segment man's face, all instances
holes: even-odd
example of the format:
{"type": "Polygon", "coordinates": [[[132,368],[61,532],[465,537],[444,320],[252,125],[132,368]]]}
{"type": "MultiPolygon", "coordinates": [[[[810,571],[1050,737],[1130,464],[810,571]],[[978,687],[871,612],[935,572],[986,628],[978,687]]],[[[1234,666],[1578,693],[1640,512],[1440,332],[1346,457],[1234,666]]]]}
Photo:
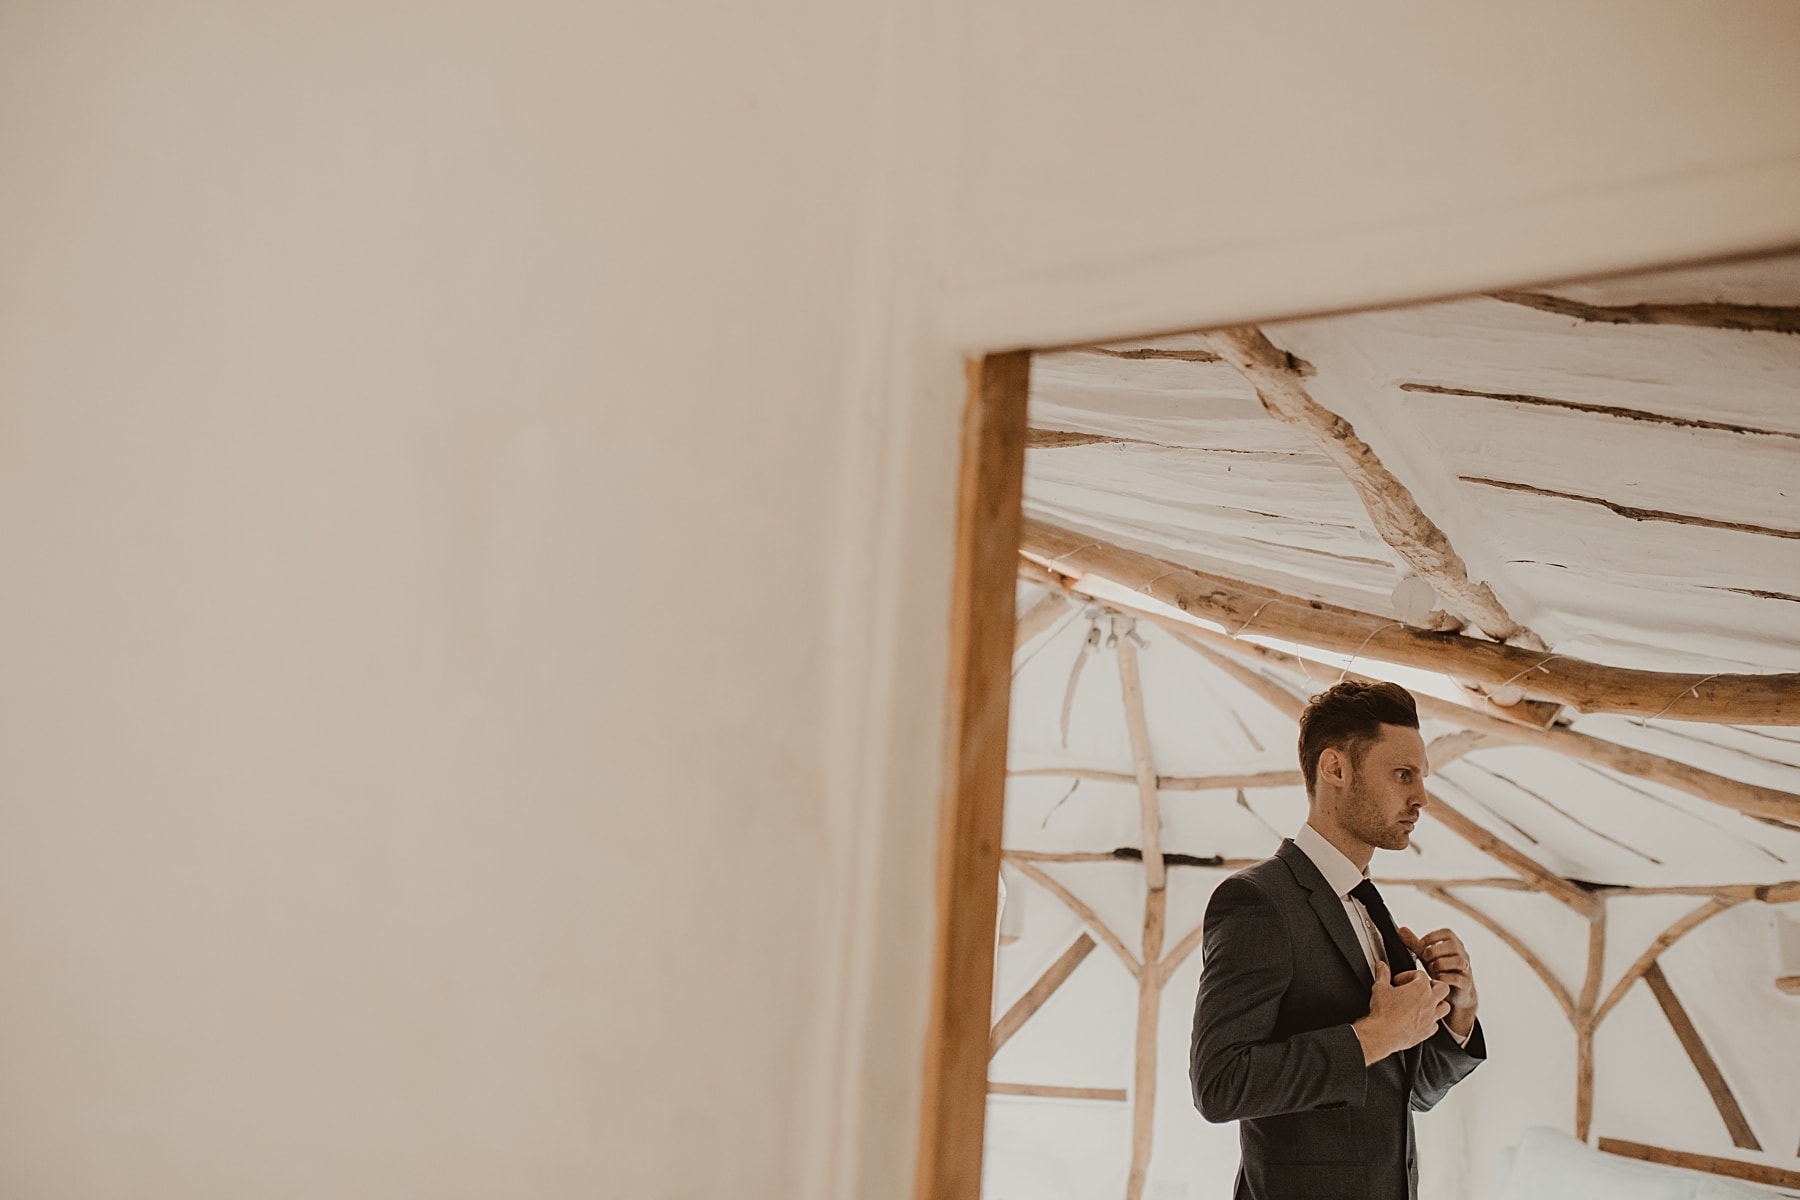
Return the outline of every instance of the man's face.
{"type": "Polygon", "coordinates": [[[1428,799],[1423,783],[1428,769],[1422,737],[1417,729],[1383,724],[1377,737],[1366,745],[1348,766],[1349,775],[1338,819],[1346,830],[1362,841],[1380,849],[1403,850],[1409,845],[1411,833],[1428,799]]]}

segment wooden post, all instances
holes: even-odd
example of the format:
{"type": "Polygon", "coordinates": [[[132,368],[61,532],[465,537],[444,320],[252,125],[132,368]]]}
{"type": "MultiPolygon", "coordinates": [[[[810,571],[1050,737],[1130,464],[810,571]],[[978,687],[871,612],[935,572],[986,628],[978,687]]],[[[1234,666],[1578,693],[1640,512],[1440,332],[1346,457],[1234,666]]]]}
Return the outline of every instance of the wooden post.
{"type": "Polygon", "coordinates": [[[1133,1111],[1132,1152],[1126,1200],[1141,1200],[1153,1145],[1157,1046],[1162,977],[1157,965],[1160,959],[1166,918],[1167,890],[1159,887],[1147,890],[1142,952],[1143,968],[1140,972],[1136,1032],[1134,1079],[1132,1090],[1133,1111]]]}
{"type": "Polygon", "coordinates": [[[1586,974],[1583,988],[1577,1003],[1577,1077],[1575,1123],[1575,1136],[1585,1142],[1589,1135],[1592,1119],[1594,1075],[1594,1037],[1598,1022],[1595,1010],[1604,963],[1606,932],[1606,907],[1601,901],[1589,915],[1590,931],[1586,974]]]}
{"type": "Polygon", "coordinates": [[[1030,354],[1017,352],[990,356],[971,367],[963,430],[951,627],[946,783],[939,815],[936,927],[916,1183],[917,1200],[979,1200],[991,1018],[994,944],[1015,614],[1015,571],[1021,532],[1021,502],[1030,354]]]}
{"type": "MultiPolygon", "coordinates": [[[[1117,658],[1127,727],[1134,760],[1135,778],[1139,793],[1143,859],[1149,889],[1157,891],[1164,887],[1166,878],[1161,845],[1161,824],[1157,777],[1148,736],[1136,647],[1129,637],[1121,637],[1117,647],[1117,658]]],[[[1143,962],[1152,964],[1156,959],[1146,951],[1143,962]]]]}

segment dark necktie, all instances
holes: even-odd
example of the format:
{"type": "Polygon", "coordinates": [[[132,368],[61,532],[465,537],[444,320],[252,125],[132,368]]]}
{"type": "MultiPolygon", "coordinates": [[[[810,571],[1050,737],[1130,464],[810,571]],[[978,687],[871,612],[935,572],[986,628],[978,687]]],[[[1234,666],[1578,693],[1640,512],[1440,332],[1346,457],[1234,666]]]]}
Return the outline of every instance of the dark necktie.
{"type": "Polygon", "coordinates": [[[1391,976],[1396,976],[1414,968],[1414,961],[1401,938],[1389,912],[1373,881],[1365,879],[1348,893],[1363,905],[1382,940],[1391,976]]]}

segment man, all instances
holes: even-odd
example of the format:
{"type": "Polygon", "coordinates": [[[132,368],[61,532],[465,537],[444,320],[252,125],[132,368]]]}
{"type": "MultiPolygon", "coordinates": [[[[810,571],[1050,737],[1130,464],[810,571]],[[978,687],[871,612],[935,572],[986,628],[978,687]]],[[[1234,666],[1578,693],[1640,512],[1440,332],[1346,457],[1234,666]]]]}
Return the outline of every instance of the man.
{"type": "Polygon", "coordinates": [[[1469,957],[1458,936],[1445,928],[1420,936],[1395,925],[1367,872],[1374,849],[1404,850],[1428,797],[1422,784],[1428,769],[1413,696],[1390,683],[1343,682],[1315,697],[1300,717],[1299,757],[1309,799],[1309,820],[1274,856],[1226,879],[1213,894],[1205,918],[1202,973],[1192,1035],[1190,1073],[1196,1105],[1209,1122],[1239,1121],[1241,1161],[1235,1188],[1236,1200],[1410,1200],[1418,1195],[1412,1110],[1427,1111],[1486,1057],[1469,957]]]}

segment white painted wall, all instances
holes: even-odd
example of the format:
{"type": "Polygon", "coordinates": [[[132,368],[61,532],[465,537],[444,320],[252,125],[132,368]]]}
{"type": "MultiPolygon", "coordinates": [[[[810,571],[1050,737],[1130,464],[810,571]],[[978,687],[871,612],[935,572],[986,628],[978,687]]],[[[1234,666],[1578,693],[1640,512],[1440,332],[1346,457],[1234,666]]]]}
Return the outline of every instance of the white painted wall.
{"type": "Polygon", "coordinates": [[[569,4],[131,4],[11,3],[0,22],[0,962],[0,1192],[35,1196],[907,1196],[918,1083],[960,350],[1306,310],[1800,239],[1800,86],[1789,67],[1800,20],[1790,4],[1511,6],[1504,17],[1409,3],[1344,16],[1333,6],[940,4],[817,3],[600,8],[569,4]]]}

